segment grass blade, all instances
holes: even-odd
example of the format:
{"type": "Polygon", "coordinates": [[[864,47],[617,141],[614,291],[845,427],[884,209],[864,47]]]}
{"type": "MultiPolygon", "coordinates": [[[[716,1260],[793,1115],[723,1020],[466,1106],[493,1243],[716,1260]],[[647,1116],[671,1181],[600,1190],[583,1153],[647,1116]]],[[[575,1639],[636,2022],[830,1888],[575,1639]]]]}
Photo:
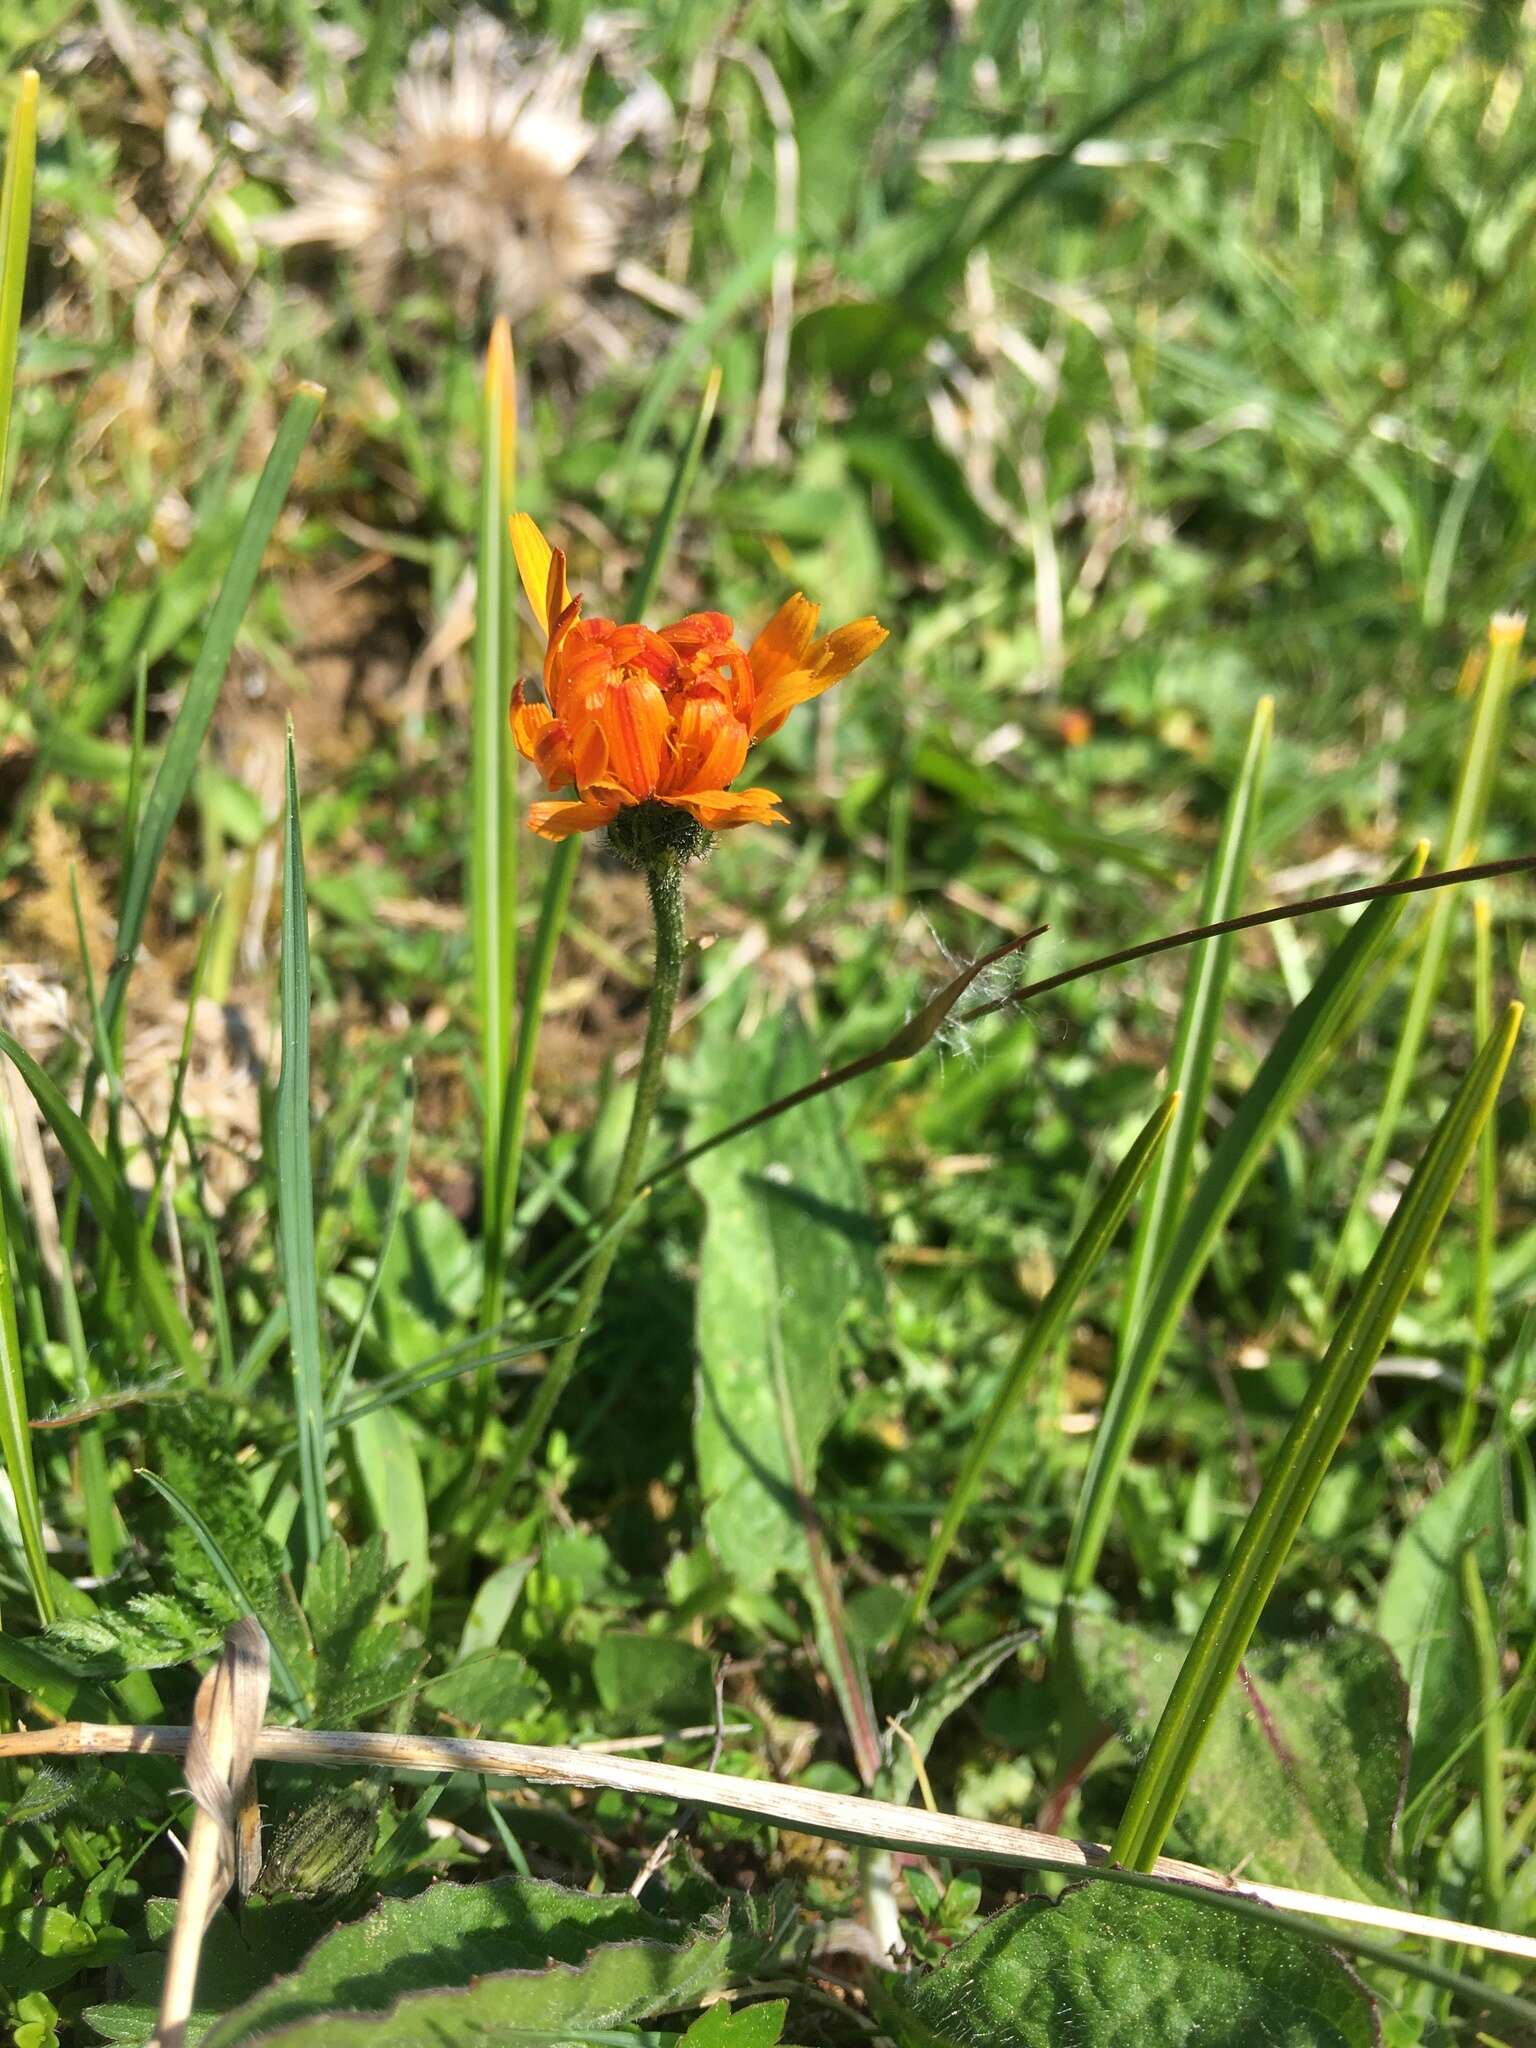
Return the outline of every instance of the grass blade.
{"type": "MultiPolygon", "coordinates": [[[[1324,1296],[1333,1298],[1364,1213],[1397,1130],[1444,973],[1456,906],[1455,898],[1438,896],[1425,923],[1418,967],[1404,1014],[1402,1031],[1355,1193],[1329,1266],[1324,1296]]],[[[1487,665],[1478,690],[1445,842],[1445,865],[1452,866],[1470,860],[1483,828],[1503,741],[1510,699],[1520,678],[1525,619],[1518,615],[1500,615],[1491,622],[1487,665]]]]}
{"type": "MultiPolygon", "coordinates": [[[[1446,1463],[1454,1468],[1464,1462],[1471,1449],[1479,1402],[1486,1377],[1493,1316],[1493,1263],[1498,1223],[1498,1143],[1495,1122],[1491,1117],[1480,1134],[1476,1154],[1477,1200],[1474,1228],[1474,1272],[1471,1309],[1472,1339],[1465,1365],[1461,1403],[1445,1449],[1446,1463]]],[[[1493,964],[1491,903],[1479,895],[1472,904],[1474,923],[1474,1018],[1477,1044],[1485,1045],[1493,1034],[1493,964]]]]}
{"type": "Polygon", "coordinates": [[[275,1104],[276,1192],[280,1262],[288,1314],[306,1554],[311,1563],[318,1559],[329,1534],[325,1486],[326,1447],[312,1179],[310,1079],[310,990],[306,894],[293,735],[290,724],[286,748],[287,815],[285,824],[281,972],[282,1055],[275,1104]]]}
{"type": "Polygon", "coordinates": [[[11,1273],[9,1245],[3,1207],[0,1207],[0,1449],[14,1498],[28,1578],[39,1619],[45,1626],[55,1615],[43,1537],[41,1505],[33,1459],[23,1363],[11,1273]]]}
{"type": "Polygon", "coordinates": [[[270,538],[300,456],[325,396],[319,385],[301,384],[284,415],[240,532],[134,838],[133,855],[125,876],[116,951],[101,1005],[110,1037],[116,1034],[156,874],[176,816],[186,798],[241,624],[270,538]]]}
{"type": "Polygon", "coordinates": [[[22,73],[8,142],[3,180],[0,184],[0,519],[4,516],[8,498],[8,461],[10,428],[29,235],[35,159],[39,74],[30,68],[22,73]]]}
{"type": "Polygon", "coordinates": [[[510,1059],[512,990],[514,986],[516,821],[507,804],[510,745],[508,722],[510,672],[506,658],[515,628],[506,614],[513,600],[505,572],[515,464],[515,385],[510,335],[505,320],[497,320],[488,349],[483,397],[471,753],[470,899],[475,991],[479,1019],[482,1087],[482,1170],[489,1242],[501,1242],[497,1202],[499,1135],[510,1059]]]}
{"type": "Polygon", "coordinates": [[[119,1260],[148,1323],[176,1364],[196,1386],[204,1383],[206,1377],[200,1354],[164,1269],[143,1242],[138,1216],[128,1189],[115,1177],[84,1125],[50,1077],[10,1034],[0,1029],[0,1049],[17,1068],[70,1164],[71,1171],[119,1260]]]}
{"type": "Polygon", "coordinates": [[[1039,1364],[1062,1333],[1082,1291],[1117,1232],[1136,1195],[1160,1156],[1177,1118],[1179,1098],[1175,1093],[1159,1105],[1121,1162],[1069,1252],[1052,1288],[1038,1311],[966,1455],[891,1657],[897,1663],[927,1608],[944,1563],[987,1470],[1001,1430],[1039,1364]]]}
{"type": "MultiPolygon", "coordinates": [[[[1218,1030],[1235,939],[1232,935],[1198,946],[1190,963],[1169,1072],[1169,1086],[1179,1102],[1168,1143],[1158,1158],[1139,1217],[1127,1274],[1120,1326],[1120,1353],[1125,1357],[1131,1349],[1153,1280],[1166,1254],[1188,1186],[1196,1141],[1204,1125],[1218,1030]]],[[[1200,924],[1221,922],[1238,914],[1260,807],[1263,777],[1273,725],[1273,698],[1263,697],[1255,708],[1243,763],[1228,802],[1216,854],[1210,866],[1199,919],[1200,924]]]]}
{"type": "MultiPolygon", "coordinates": [[[[1070,1602],[1087,1588],[1096,1570],[1123,1474],[1168,1344],[1218,1238],[1268,1147],[1310,1085],[1352,1011],[1359,987],[1385,945],[1401,913],[1402,897],[1383,897],[1370,905],[1334,951],[1304,1003],[1292,1013],[1212,1155],[1191,1199],[1157,1281],[1132,1352],[1122,1363],[1111,1387],[1077,1506],[1066,1565],[1065,1599],[1070,1602]]],[[[1407,866],[1413,873],[1422,868],[1428,849],[1421,844],[1407,866]]]]}
{"type": "Polygon", "coordinates": [[[1351,1419],[1404,1301],[1420,1275],[1484,1124],[1491,1113],[1521,1025],[1522,1005],[1512,1004],[1456,1091],[1338,1327],[1242,1533],[1183,1665],[1132,1791],[1114,1847],[1115,1859],[1128,1868],[1146,1870],[1157,1859],[1174,1820],[1215,1712],[1240,1662],[1293,1542],[1351,1419]]]}

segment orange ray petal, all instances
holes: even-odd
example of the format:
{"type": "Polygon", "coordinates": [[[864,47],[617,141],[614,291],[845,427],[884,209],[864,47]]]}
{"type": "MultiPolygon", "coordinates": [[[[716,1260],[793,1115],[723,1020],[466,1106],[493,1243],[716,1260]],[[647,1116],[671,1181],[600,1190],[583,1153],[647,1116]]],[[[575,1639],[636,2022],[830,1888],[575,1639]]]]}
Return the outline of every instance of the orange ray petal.
{"type": "Polygon", "coordinates": [[[748,824],[785,824],[789,821],[775,808],[780,801],[777,794],[765,788],[753,787],[741,790],[710,790],[664,795],[659,800],[667,805],[686,810],[706,827],[713,830],[729,829],[748,824]]]}
{"type": "Polygon", "coordinates": [[[548,634],[549,614],[547,606],[549,571],[553,550],[534,520],[528,514],[518,511],[510,515],[510,531],[513,550],[525,594],[531,609],[540,626],[548,634]]]}
{"type": "Polygon", "coordinates": [[[537,835],[553,841],[563,840],[575,833],[599,829],[611,823],[621,807],[618,797],[603,797],[579,801],[538,803],[530,806],[527,816],[528,827],[537,835]]]}
{"type": "MultiPolygon", "coordinates": [[[[520,753],[535,764],[547,787],[556,790],[568,787],[578,780],[573,758],[570,733],[564,721],[555,719],[545,705],[524,702],[523,685],[519,682],[513,693],[511,724],[514,741],[520,753]]],[[[593,772],[600,772],[603,763],[599,760],[593,772]]]]}
{"type": "Polygon", "coordinates": [[[546,704],[526,702],[524,694],[524,685],[519,681],[513,690],[510,714],[511,729],[516,747],[523,757],[531,760],[535,758],[535,745],[541,733],[554,722],[553,715],[546,704]]]}
{"type": "Polygon", "coordinates": [[[671,727],[671,717],[664,694],[654,682],[631,675],[613,683],[595,714],[607,743],[609,768],[613,778],[638,800],[650,795],[655,789],[671,727]]]}
{"type": "Polygon", "coordinates": [[[823,693],[873,654],[889,635],[872,616],[839,628],[810,647],[801,666],[773,675],[765,687],[761,678],[752,716],[753,738],[765,738],[778,730],[794,706],[823,693]]]}
{"type": "Polygon", "coordinates": [[[671,758],[664,766],[658,785],[662,792],[726,788],[742,770],[749,745],[748,731],[721,696],[712,693],[686,698],[675,708],[671,758]]]}
{"type": "Polygon", "coordinates": [[[813,641],[820,608],[806,599],[800,592],[786,601],[760,631],[748,652],[749,663],[760,691],[803,663],[813,641]]]}

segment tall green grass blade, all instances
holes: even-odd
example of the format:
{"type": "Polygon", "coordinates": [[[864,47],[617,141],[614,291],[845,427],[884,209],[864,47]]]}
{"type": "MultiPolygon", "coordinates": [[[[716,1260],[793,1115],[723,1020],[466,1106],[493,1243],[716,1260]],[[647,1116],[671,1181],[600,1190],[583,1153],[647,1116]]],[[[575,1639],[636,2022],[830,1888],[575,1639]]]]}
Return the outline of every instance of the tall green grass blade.
{"type": "Polygon", "coordinates": [[[114,1175],[84,1125],[50,1077],[10,1034],[0,1030],[0,1049],[16,1066],[66,1157],[76,1181],[109,1240],[148,1323],[174,1362],[194,1384],[202,1385],[206,1374],[191,1331],[163,1267],[143,1244],[138,1217],[128,1188],[114,1175]]]}
{"type": "Polygon", "coordinates": [[[102,1007],[110,1037],[116,1032],[157,871],[177,815],[189,791],[243,616],[252,594],[264,554],[303,449],[325,396],[321,387],[302,383],[288,406],[245,517],[174,724],[166,742],[134,841],[133,856],[125,875],[116,955],[107,983],[102,1007]]]}
{"type": "MultiPolygon", "coordinates": [[[[1120,1325],[1120,1354],[1128,1357],[1153,1283],[1169,1246],[1188,1187],[1195,1145],[1204,1126],[1220,1018],[1235,940],[1232,935],[1198,946],[1190,962],[1169,1071],[1169,1086],[1179,1102],[1168,1143],[1158,1157],[1139,1217],[1127,1274],[1120,1325]]],[[[1260,808],[1263,777],[1273,725],[1273,699],[1264,696],[1255,709],[1243,762],[1229,799],[1215,856],[1210,866],[1198,921],[1204,925],[1238,915],[1260,808]]]]}
{"type": "Polygon", "coordinates": [[[306,892],[293,735],[290,725],[286,748],[287,813],[285,822],[281,973],[282,1056],[275,1103],[276,1195],[281,1270],[288,1316],[306,1556],[311,1563],[318,1559],[330,1532],[326,1502],[326,1441],[312,1179],[310,1075],[310,990],[306,892]]]}
{"type": "Polygon", "coordinates": [[[7,148],[3,180],[0,184],[0,520],[8,503],[9,443],[28,247],[35,162],[39,74],[30,68],[22,73],[7,148]]]}
{"type": "MultiPolygon", "coordinates": [[[[1358,990],[1389,939],[1405,898],[1385,897],[1371,903],[1336,948],[1303,1004],[1292,1013],[1210,1158],[1188,1204],[1153,1291],[1134,1346],[1117,1371],[1094,1444],[1074,1520],[1065,1573],[1065,1600],[1080,1596],[1094,1577],[1124,1472],[1165,1352],[1216,1242],[1273,1139],[1308,1089],[1353,1011],[1358,990]]],[[[1428,848],[1421,844],[1402,872],[1421,872],[1428,848]]]]}
{"type": "MultiPolygon", "coordinates": [[[[1445,1451],[1446,1463],[1454,1468],[1464,1462],[1471,1449],[1479,1404],[1486,1378],[1493,1313],[1493,1264],[1498,1222],[1498,1145],[1496,1121],[1490,1117],[1479,1136],[1476,1159],[1477,1195],[1474,1225],[1473,1287],[1471,1308],[1472,1338],[1464,1371],[1462,1396],[1445,1451]]],[[[1478,1046],[1487,1044],[1494,1030],[1493,996],[1492,907],[1485,896],[1474,898],[1474,1019],[1478,1046]]]]}
{"type": "Polygon", "coordinates": [[[3,1207],[0,1207],[0,1449],[14,1499],[28,1581],[39,1620],[45,1625],[53,1619],[55,1611],[43,1537],[42,1513],[31,1442],[24,1368],[11,1272],[9,1242],[3,1207]]]}
{"type": "Polygon", "coordinates": [[[897,1663],[925,1613],[945,1561],[984,1478],[1003,1427],[1039,1365],[1064,1330],[1081,1293],[1116,1234],[1138,1192],[1158,1160],[1178,1116],[1179,1098],[1175,1093],[1161,1103],[1126,1154],[1077,1237],[1053,1285],[1035,1317],[966,1454],[892,1654],[897,1663]]]}
{"type": "Polygon", "coordinates": [[[511,1007],[515,976],[515,816],[507,808],[510,743],[508,709],[511,678],[506,663],[510,627],[503,620],[511,596],[505,572],[515,456],[515,402],[510,337],[505,321],[497,321],[488,350],[483,394],[472,719],[470,891],[475,993],[479,1021],[482,1094],[482,1174],[489,1243],[500,1243],[498,1158],[511,1047],[511,1007]]]}
{"type": "MultiPolygon", "coordinates": [[[[1331,1300],[1342,1277],[1368,1201],[1376,1185],[1408,1098],[1418,1059],[1443,978],[1456,909],[1455,896],[1438,894],[1425,921],[1418,967],[1404,1015],[1402,1030],[1356,1189],[1329,1266],[1324,1294],[1331,1300]]],[[[1496,616],[1490,628],[1487,665],[1477,694],[1444,845],[1444,865],[1455,866],[1471,860],[1484,826],[1503,741],[1510,700],[1520,675],[1525,626],[1523,616],[1496,616]]]]}
{"type": "Polygon", "coordinates": [[[130,718],[129,759],[123,805],[123,836],[122,857],[125,868],[131,868],[138,831],[146,756],[146,730],[148,683],[148,660],[142,653],[135,666],[130,718]]]}
{"type": "MultiPolygon", "coordinates": [[[[488,1331],[500,1321],[504,1302],[507,1244],[515,1214],[532,1079],[547,992],[559,941],[564,929],[581,847],[579,835],[558,843],[549,868],[527,966],[512,1073],[509,1080],[495,1178],[496,1197],[492,1209],[498,1235],[488,1237],[480,1327],[488,1331]]],[[[625,616],[638,621],[651,604],[695,480],[718,399],[722,373],[714,366],[706,379],[690,435],[677,464],[646,553],[626,597],[625,616]]],[[[489,1401],[489,1381],[482,1383],[484,1401],[489,1401]]]]}
{"type": "Polygon", "coordinates": [[[1298,1531],[1354,1413],[1403,1303],[1418,1279],[1499,1090],[1519,1032],[1523,1006],[1512,1004],[1456,1091],[1338,1327],[1237,1543],[1179,1675],[1132,1791],[1114,1847],[1115,1859],[1128,1868],[1148,1870],[1168,1837],[1209,1727],[1241,1660],[1298,1531]]]}
{"type": "MultiPolygon", "coordinates": [[[[86,1518],[88,1551],[94,1576],[109,1577],[116,1561],[116,1528],[101,1426],[94,1423],[82,1429],[79,1441],[80,1475],[86,1518]]],[[[71,864],[68,877],[80,965],[95,1049],[108,1077],[112,1118],[112,1145],[115,1170],[121,1173],[121,1147],[116,1123],[121,1099],[110,1049],[106,1046],[75,867],[71,864]]],[[[56,1275],[58,1311],[74,1373],[76,1400],[88,1400],[94,1391],[83,1319],[81,1315],[70,1250],[61,1243],[56,1275]]],[[[154,1212],[152,1203],[145,1214],[146,1244],[152,1244],[154,1212]]]]}

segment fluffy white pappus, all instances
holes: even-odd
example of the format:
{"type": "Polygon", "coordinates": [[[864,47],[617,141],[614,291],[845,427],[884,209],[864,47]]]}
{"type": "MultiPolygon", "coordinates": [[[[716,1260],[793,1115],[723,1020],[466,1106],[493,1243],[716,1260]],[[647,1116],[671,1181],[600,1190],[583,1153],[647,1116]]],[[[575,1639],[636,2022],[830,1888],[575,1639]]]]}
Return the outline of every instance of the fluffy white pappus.
{"type": "Polygon", "coordinates": [[[423,283],[447,289],[456,315],[468,319],[481,307],[517,320],[559,302],[583,282],[614,268],[620,220],[619,196],[592,167],[606,155],[603,132],[583,116],[580,103],[588,73],[605,40],[588,33],[573,51],[521,49],[498,22],[476,13],[450,31],[434,31],[414,45],[396,90],[393,133],[383,140],[352,135],[328,158],[307,154],[290,165],[286,177],[298,203],[262,226],[262,238],[274,246],[325,244],[354,256],[363,295],[377,308],[423,283]]]}

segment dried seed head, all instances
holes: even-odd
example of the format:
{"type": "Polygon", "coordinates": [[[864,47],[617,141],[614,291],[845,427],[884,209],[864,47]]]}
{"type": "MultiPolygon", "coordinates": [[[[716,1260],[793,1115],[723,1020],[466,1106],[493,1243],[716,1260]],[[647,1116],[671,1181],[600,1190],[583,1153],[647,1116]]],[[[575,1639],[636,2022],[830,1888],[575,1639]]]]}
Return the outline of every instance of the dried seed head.
{"type": "Polygon", "coordinates": [[[299,204],[262,227],[263,238],[277,246],[325,243],[356,258],[362,292],[377,307],[425,283],[445,287],[461,320],[487,309],[518,320],[613,266],[619,216],[616,194],[588,168],[599,131],[580,112],[591,47],[523,55],[500,23],[475,13],[451,33],[436,32],[415,45],[396,93],[394,133],[381,142],[354,135],[337,154],[299,157],[286,174],[299,204]]]}

